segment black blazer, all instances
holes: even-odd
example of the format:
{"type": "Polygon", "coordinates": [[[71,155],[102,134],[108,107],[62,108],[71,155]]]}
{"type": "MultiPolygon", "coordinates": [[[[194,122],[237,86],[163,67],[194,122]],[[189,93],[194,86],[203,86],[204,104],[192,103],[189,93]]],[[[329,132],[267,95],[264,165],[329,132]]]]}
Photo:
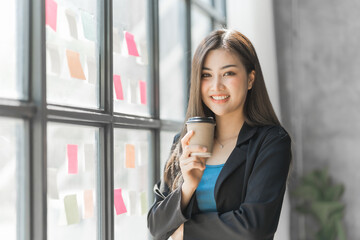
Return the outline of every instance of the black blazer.
{"type": "Polygon", "coordinates": [[[282,205],[291,158],[291,139],[287,132],[280,126],[266,126],[252,127],[245,123],[238,136],[237,143],[222,169],[215,184],[214,194],[217,208],[217,212],[200,212],[197,206],[196,194],[194,194],[185,210],[181,211],[181,187],[171,192],[168,186],[161,181],[154,186],[155,202],[148,213],[147,219],[150,232],[155,239],[163,240],[168,239],[179,226],[184,223],[184,240],[232,240],[236,239],[251,240],[272,240],[277,228],[282,205]]]}

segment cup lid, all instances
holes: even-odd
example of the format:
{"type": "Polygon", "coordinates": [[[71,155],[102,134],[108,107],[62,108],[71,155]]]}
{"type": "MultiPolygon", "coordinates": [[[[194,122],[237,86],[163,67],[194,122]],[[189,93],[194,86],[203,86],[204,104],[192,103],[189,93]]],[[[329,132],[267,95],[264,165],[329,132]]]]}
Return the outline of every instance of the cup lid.
{"type": "Polygon", "coordinates": [[[213,118],[214,117],[200,117],[196,116],[198,117],[192,117],[188,119],[186,123],[201,123],[199,122],[208,123],[215,124],[215,122],[213,118]]]}

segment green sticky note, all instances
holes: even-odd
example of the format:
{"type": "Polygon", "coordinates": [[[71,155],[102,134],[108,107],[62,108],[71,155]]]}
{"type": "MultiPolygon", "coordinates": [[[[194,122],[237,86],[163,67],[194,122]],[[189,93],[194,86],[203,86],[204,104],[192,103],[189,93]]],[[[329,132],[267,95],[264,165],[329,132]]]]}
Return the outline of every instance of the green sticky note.
{"type": "Polygon", "coordinates": [[[143,215],[147,213],[148,209],[147,203],[147,199],[146,192],[141,192],[140,196],[141,206],[141,214],[143,215]]]}
{"type": "Polygon", "coordinates": [[[87,12],[82,10],[81,13],[81,19],[83,27],[84,37],[91,41],[96,41],[96,22],[94,18],[94,16],[87,12]]]}
{"type": "Polygon", "coordinates": [[[65,196],[64,201],[64,202],[66,217],[68,225],[75,224],[80,222],[79,208],[78,207],[77,198],[75,194],[73,195],[69,195],[65,196]]]}

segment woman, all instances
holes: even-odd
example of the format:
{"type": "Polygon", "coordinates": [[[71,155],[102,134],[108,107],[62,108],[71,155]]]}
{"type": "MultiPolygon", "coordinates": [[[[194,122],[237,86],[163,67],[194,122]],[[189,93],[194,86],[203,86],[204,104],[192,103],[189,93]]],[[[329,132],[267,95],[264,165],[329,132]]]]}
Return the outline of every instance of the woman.
{"type": "Polygon", "coordinates": [[[216,121],[214,145],[211,157],[207,159],[190,155],[193,153],[207,151],[201,146],[188,144],[190,138],[196,133],[186,131],[185,124],[181,133],[175,137],[170,157],[165,167],[163,179],[154,188],[156,199],[148,214],[148,228],[155,239],[168,239],[171,235],[172,239],[219,239],[223,240],[244,239],[268,240],[272,239],[277,228],[291,159],[291,139],[278,120],[269,99],[258,59],[254,48],[249,40],[238,31],[222,29],[213,32],[201,42],[195,53],[192,64],[190,95],[186,119],[196,116],[213,117],[216,121]]]}

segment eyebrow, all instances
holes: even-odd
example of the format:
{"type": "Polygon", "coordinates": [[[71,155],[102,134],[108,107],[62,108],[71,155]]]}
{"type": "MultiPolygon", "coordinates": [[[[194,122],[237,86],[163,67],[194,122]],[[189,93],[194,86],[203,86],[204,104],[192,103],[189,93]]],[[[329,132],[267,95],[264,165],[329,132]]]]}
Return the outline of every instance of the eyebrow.
{"type": "MultiPolygon", "coordinates": [[[[238,66],[231,64],[233,65],[226,65],[220,68],[223,69],[231,67],[236,67],[238,66]]],[[[201,69],[206,70],[212,70],[210,68],[204,67],[201,69]]]]}

